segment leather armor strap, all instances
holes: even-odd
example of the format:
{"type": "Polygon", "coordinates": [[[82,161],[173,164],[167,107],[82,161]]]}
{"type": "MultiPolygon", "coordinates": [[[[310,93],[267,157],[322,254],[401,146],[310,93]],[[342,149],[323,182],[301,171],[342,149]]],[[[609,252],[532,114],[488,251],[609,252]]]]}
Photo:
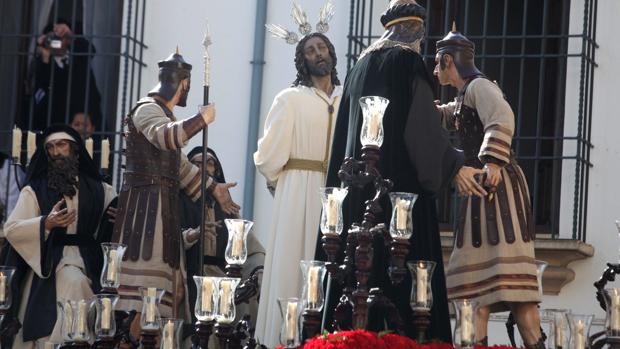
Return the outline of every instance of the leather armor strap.
{"type": "MultiPolygon", "coordinates": [[[[131,241],[134,241],[136,239],[132,235],[137,233],[138,235],[142,232],[137,232],[133,230],[133,219],[135,215],[136,206],[138,197],[138,193],[132,190],[127,206],[127,212],[123,226],[123,243],[127,245],[128,249],[132,250],[131,241]]],[[[137,261],[139,257],[139,250],[137,254],[127,253],[124,257],[124,261],[128,257],[133,261],[137,261]]]]}
{"type": "Polygon", "coordinates": [[[456,239],[456,244],[457,248],[462,248],[464,243],[464,231],[466,219],[467,209],[469,198],[463,198],[461,201],[459,218],[455,233],[456,239]]]}
{"type": "Polygon", "coordinates": [[[152,254],[157,219],[157,213],[159,206],[159,198],[160,200],[159,191],[160,187],[156,186],[152,186],[148,188],[148,206],[146,226],[144,233],[144,241],[142,249],[142,256],[144,260],[151,260],[152,254]]]}
{"type": "Polygon", "coordinates": [[[134,222],[128,247],[130,256],[133,258],[139,256],[142,237],[144,231],[145,221],[151,218],[147,214],[148,196],[147,187],[137,187],[132,190],[137,198],[136,205],[134,222]]]}
{"type": "Polygon", "coordinates": [[[507,243],[511,244],[515,242],[515,234],[512,220],[510,212],[510,208],[506,190],[506,183],[504,182],[499,185],[497,189],[497,196],[499,201],[500,211],[503,227],[505,238],[507,243]]]}
{"type": "Polygon", "coordinates": [[[117,216],[113,229],[112,242],[120,242],[122,235],[122,230],[123,224],[125,220],[125,210],[130,193],[130,191],[125,187],[123,187],[119,195],[118,209],[117,216]]]}
{"type": "Polygon", "coordinates": [[[523,207],[521,193],[517,176],[512,165],[508,165],[505,169],[510,179],[514,198],[515,198],[515,203],[520,230],[522,236],[523,242],[529,242],[531,239],[529,235],[528,228],[527,224],[525,220],[525,213],[523,207]]]}
{"type": "Polygon", "coordinates": [[[497,218],[496,211],[496,196],[494,195],[490,201],[487,196],[483,200],[485,204],[486,224],[487,233],[487,237],[489,244],[493,245],[497,245],[499,242],[499,238],[497,218]]]}
{"type": "Polygon", "coordinates": [[[513,170],[518,181],[523,194],[524,200],[524,204],[526,212],[525,219],[527,220],[525,224],[527,226],[526,230],[529,236],[530,240],[535,240],[536,235],[535,226],[535,222],[533,214],[529,196],[527,194],[527,185],[522,175],[516,172],[516,170],[513,166],[513,170]]]}
{"type": "Polygon", "coordinates": [[[478,196],[472,195],[471,198],[471,225],[472,243],[473,247],[479,248],[482,244],[481,235],[481,200],[478,196]]]}

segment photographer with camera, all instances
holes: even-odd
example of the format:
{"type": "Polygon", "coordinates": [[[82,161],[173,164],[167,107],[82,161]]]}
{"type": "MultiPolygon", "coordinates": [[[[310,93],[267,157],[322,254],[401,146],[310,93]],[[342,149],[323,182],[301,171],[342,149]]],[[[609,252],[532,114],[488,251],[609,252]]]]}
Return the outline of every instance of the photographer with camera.
{"type": "Polygon", "coordinates": [[[101,99],[91,67],[92,59],[95,53],[95,49],[89,41],[79,35],[75,35],[69,23],[64,20],[59,20],[54,24],[49,24],[44,29],[42,35],[38,37],[37,42],[35,59],[30,70],[31,75],[28,93],[33,100],[33,128],[41,130],[53,123],[63,123],[68,124],[76,113],[86,113],[92,116],[95,124],[100,120],[101,114],[100,105],[101,99]]]}

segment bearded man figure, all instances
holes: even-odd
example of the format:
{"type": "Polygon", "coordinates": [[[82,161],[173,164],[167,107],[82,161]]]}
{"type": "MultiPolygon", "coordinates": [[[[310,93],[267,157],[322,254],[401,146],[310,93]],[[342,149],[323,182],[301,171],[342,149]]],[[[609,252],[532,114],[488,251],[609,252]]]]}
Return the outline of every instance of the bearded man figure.
{"type": "Polygon", "coordinates": [[[278,343],[278,336],[281,321],[276,298],[298,296],[301,288],[301,273],[298,260],[313,260],[317,236],[316,232],[320,221],[321,204],[319,190],[324,184],[335,119],[342,91],[335,67],[337,62],[334,46],[326,36],[319,32],[309,34],[302,38],[296,46],[295,61],[297,76],[291,87],[280,92],[275,98],[265,122],[264,136],[258,141],[258,149],[254,156],[256,167],[266,179],[275,200],[273,210],[271,229],[267,245],[256,332],[256,338],[269,347],[275,347],[278,343]]]}
{"type": "Polygon", "coordinates": [[[8,247],[3,251],[4,263],[17,267],[15,285],[21,289],[17,294],[14,312],[23,326],[14,341],[14,348],[41,348],[46,340],[59,344],[62,340],[56,305],[57,300],[88,300],[101,289],[99,281],[103,259],[100,243],[110,241],[111,226],[103,212],[116,196],[114,189],[102,180],[94,163],[86,151],[80,135],[69,126],[53,125],[44,131],[28,169],[26,186],[22,189],[15,208],[4,226],[8,247]]]}

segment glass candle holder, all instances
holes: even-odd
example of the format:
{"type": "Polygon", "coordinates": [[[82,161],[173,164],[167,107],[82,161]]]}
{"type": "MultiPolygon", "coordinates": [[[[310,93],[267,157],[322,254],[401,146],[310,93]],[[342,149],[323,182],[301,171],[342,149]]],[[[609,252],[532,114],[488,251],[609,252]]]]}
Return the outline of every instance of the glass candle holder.
{"type": "Polygon", "coordinates": [[[372,146],[381,147],[384,139],[384,133],[382,121],[386,109],[389,103],[388,99],[378,96],[366,96],[360,98],[359,102],[362,109],[363,116],[363,120],[360,139],[362,146],[372,146]]]}
{"type": "Polygon", "coordinates": [[[101,246],[103,251],[104,263],[100,279],[102,288],[117,289],[120,284],[120,280],[119,276],[121,269],[122,259],[127,246],[123,244],[115,243],[102,243],[101,246]]]}
{"type": "Polygon", "coordinates": [[[234,301],[236,288],[241,280],[242,279],[236,278],[221,278],[219,281],[219,292],[218,299],[218,309],[216,317],[216,321],[219,323],[231,323],[234,321],[236,314],[235,303],[234,301]]]}
{"type": "Polygon", "coordinates": [[[278,303],[282,319],[282,323],[279,340],[281,345],[282,345],[286,348],[295,348],[299,347],[301,343],[300,338],[300,326],[299,319],[302,309],[302,304],[298,298],[278,298],[278,303]]]}
{"type": "Polygon", "coordinates": [[[455,348],[473,348],[476,342],[475,328],[475,324],[478,302],[465,299],[461,299],[452,301],[456,312],[456,319],[453,342],[454,342],[455,348]]]}
{"type": "Polygon", "coordinates": [[[61,331],[64,341],[69,342],[88,342],[91,338],[91,333],[88,324],[88,315],[92,302],[89,300],[72,301],[68,300],[59,300],[57,303],[59,311],[61,315],[61,331]]]}
{"type": "Polygon", "coordinates": [[[13,278],[15,274],[16,268],[8,266],[0,266],[0,310],[6,311],[11,307],[12,303],[12,288],[13,278]]]}
{"type": "Polygon", "coordinates": [[[546,318],[549,323],[549,330],[548,334],[549,341],[547,347],[550,349],[560,349],[568,347],[569,337],[568,335],[569,331],[568,321],[565,315],[571,312],[565,309],[545,309],[543,312],[543,317],[546,318]]]}
{"type": "Polygon", "coordinates": [[[217,313],[217,305],[219,298],[219,285],[221,277],[213,277],[193,276],[196,285],[197,293],[195,308],[195,316],[199,321],[206,322],[215,320],[217,313]]]}
{"type": "Polygon", "coordinates": [[[589,331],[592,320],[594,316],[593,315],[571,314],[565,314],[568,320],[570,331],[570,337],[569,348],[574,349],[584,349],[589,348],[589,331]]]}
{"type": "Polygon", "coordinates": [[[431,285],[432,276],[436,265],[436,263],[432,261],[427,261],[419,260],[417,261],[413,261],[407,262],[407,265],[411,274],[412,280],[412,286],[410,298],[410,305],[413,310],[430,310],[433,304],[433,297],[431,285]]]}
{"type": "Polygon", "coordinates": [[[320,188],[321,193],[322,211],[321,216],[320,227],[322,234],[327,235],[329,234],[334,235],[341,235],[343,228],[342,204],[348,192],[347,188],[330,187],[320,188]]]}
{"type": "Polygon", "coordinates": [[[116,332],[116,325],[114,313],[114,310],[119,297],[118,295],[108,294],[98,294],[93,297],[93,302],[96,309],[95,332],[95,336],[98,338],[113,338],[116,332]]]}
{"type": "Polygon", "coordinates": [[[163,318],[160,321],[161,334],[160,339],[160,349],[181,349],[181,339],[182,335],[181,331],[183,326],[183,319],[163,318]]]}
{"type": "Polygon", "coordinates": [[[390,222],[390,235],[396,239],[409,239],[411,236],[413,227],[412,222],[412,210],[418,196],[417,194],[402,192],[394,192],[389,194],[392,205],[392,216],[390,222]]]}
{"type": "Polygon", "coordinates": [[[548,265],[548,263],[544,261],[540,260],[536,260],[535,263],[536,263],[537,271],[537,277],[538,289],[540,297],[544,296],[543,295],[543,283],[542,283],[544,271],[548,265]]]}
{"type": "Polygon", "coordinates": [[[606,334],[608,338],[620,338],[620,289],[616,288],[608,288],[604,290],[604,296],[606,307],[606,334]]]}
{"type": "Polygon", "coordinates": [[[166,290],[159,288],[147,287],[140,287],[139,289],[143,302],[140,320],[141,328],[144,330],[159,330],[161,316],[159,310],[159,305],[166,290]]]}
{"type": "Polygon", "coordinates": [[[240,265],[244,264],[247,259],[247,236],[254,223],[251,221],[240,219],[225,219],[225,223],[228,231],[228,241],[225,253],[225,259],[228,264],[235,264],[240,265]]]}
{"type": "Polygon", "coordinates": [[[326,271],[325,263],[320,261],[313,260],[309,261],[302,260],[300,262],[303,278],[302,301],[303,308],[310,310],[321,311],[324,304],[324,297],[323,282],[326,271]]]}

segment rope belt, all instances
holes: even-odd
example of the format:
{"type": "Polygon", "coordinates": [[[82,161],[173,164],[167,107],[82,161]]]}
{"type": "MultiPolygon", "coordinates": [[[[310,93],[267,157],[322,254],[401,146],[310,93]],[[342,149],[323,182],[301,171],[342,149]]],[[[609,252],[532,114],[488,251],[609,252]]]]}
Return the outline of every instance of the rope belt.
{"type": "Polygon", "coordinates": [[[327,173],[327,161],[310,160],[304,159],[300,159],[290,158],[282,170],[303,170],[327,173]]]}

